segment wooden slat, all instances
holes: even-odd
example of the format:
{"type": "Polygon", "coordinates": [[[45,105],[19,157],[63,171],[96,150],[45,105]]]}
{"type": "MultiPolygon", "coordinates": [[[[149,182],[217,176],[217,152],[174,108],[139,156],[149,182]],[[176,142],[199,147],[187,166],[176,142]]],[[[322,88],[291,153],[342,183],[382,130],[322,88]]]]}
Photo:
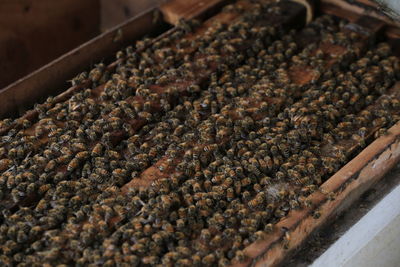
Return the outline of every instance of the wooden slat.
{"type": "Polygon", "coordinates": [[[223,3],[228,1],[224,0],[171,0],[160,6],[160,9],[163,14],[165,20],[169,23],[177,26],[179,22],[182,18],[186,20],[198,17],[201,14],[203,14],[211,9],[214,9],[223,3]]]}
{"type": "Polygon", "coordinates": [[[82,45],[30,74],[22,79],[8,86],[0,91],[0,118],[15,115],[19,110],[20,114],[35,103],[50,95],[55,95],[66,89],[67,85],[65,81],[70,79],[75,76],[79,72],[89,68],[91,64],[97,63],[105,59],[122,47],[130,44],[145,35],[155,31],[160,27],[160,24],[154,24],[153,21],[154,10],[150,10],[137,16],[82,45]]]}
{"type": "Polygon", "coordinates": [[[400,26],[400,22],[397,21],[390,18],[374,9],[369,9],[367,10],[359,5],[352,4],[344,0],[323,0],[322,2],[321,0],[320,8],[323,13],[333,7],[338,10],[340,10],[345,13],[348,11],[362,15],[360,14],[371,16],[381,20],[390,25],[398,27],[400,26]]]}
{"type": "Polygon", "coordinates": [[[46,0],[24,1],[2,0],[0,6],[0,88],[2,88],[70,50],[92,38],[99,33],[99,4],[97,0],[82,1],[76,0],[62,0],[58,1],[46,0]]]}
{"type": "Polygon", "coordinates": [[[258,258],[256,266],[277,266],[291,252],[292,252],[308,238],[310,234],[334,218],[349,206],[374,184],[378,181],[394,166],[400,161],[400,122],[390,129],[387,135],[381,137],[375,141],[341,169],[326,182],[321,187],[321,191],[316,192],[309,196],[308,200],[313,204],[313,208],[290,212],[288,216],[276,225],[275,237],[272,242],[272,235],[262,242],[270,242],[270,246],[263,255],[258,258]],[[291,238],[288,251],[284,249],[282,243],[282,229],[289,229],[291,238]],[[329,200],[326,193],[337,192],[334,200],[329,200]],[[312,211],[317,209],[321,216],[317,219],[312,216],[312,211]],[[281,237],[276,239],[279,234],[281,237]]]}

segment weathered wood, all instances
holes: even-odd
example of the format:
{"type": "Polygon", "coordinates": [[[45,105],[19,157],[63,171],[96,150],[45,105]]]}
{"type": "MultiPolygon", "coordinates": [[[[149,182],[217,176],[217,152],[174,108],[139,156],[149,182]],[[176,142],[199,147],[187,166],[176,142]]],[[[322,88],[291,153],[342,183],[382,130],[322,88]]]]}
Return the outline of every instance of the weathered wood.
{"type": "Polygon", "coordinates": [[[173,25],[177,25],[181,19],[188,19],[195,18],[202,14],[204,14],[208,11],[216,8],[227,0],[199,0],[201,1],[195,0],[171,0],[160,6],[160,9],[163,14],[165,21],[173,25]]]}

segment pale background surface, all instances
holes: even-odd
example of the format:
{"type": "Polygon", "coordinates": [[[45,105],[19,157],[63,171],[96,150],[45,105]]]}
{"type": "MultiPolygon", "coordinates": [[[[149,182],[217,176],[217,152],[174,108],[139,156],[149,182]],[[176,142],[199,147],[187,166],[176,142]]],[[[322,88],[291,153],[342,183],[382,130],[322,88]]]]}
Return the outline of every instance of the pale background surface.
{"type": "Polygon", "coordinates": [[[310,267],[317,267],[321,266],[328,267],[332,266],[355,267],[373,267],[377,266],[384,267],[392,267],[399,266],[400,260],[400,184],[374,207],[358,222],[313,263],[310,267]]]}

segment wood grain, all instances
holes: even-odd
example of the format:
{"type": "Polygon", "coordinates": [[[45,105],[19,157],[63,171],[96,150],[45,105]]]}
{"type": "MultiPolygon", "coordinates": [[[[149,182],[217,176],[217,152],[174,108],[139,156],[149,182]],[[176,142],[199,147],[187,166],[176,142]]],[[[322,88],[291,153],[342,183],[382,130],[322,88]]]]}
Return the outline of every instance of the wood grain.
{"type": "Polygon", "coordinates": [[[222,3],[228,1],[222,0],[171,0],[160,6],[160,9],[163,14],[165,21],[173,25],[177,25],[181,19],[189,19],[197,17],[200,15],[205,13],[211,9],[213,9],[222,4],[222,3]]]}

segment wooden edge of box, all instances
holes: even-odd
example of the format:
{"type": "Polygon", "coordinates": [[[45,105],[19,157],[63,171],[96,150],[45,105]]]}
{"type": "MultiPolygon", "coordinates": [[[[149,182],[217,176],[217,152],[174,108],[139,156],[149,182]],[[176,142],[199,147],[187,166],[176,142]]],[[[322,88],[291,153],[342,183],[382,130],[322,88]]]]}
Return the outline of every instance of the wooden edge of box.
{"type": "Polygon", "coordinates": [[[266,238],[250,245],[246,250],[246,254],[250,257],[249,261],[242,264],[235,264],[235,266],[245,266],[249,264],[257,266],[278,266],[305,241],[315,231],[334,218],[343,211],[362,195],[369,188],[378,181],[396,164],[400,161],[400,122],[390,128],[387,134],[377,139],[367,147],[352,160],[331,177],[321,186],[319,190],[310,195],[307,199],[312,203],[312,207],[299,210],[293,210],[281,221],[276,224],[272,233],[266,236],[266,238]],[[333,200],[328,196],[334,193],[333,200]],[[314,216],[317,210],[318,216],[314,216]]]}
{"type": "Polygon", "coordinates": [[[195,0],[170,0],[160,6],[160,11],[162,12],[165,21],[173,25],[178,25],[181,19],[186,19],[184,20],[195,18],[211,9],[215,8],[219,5],[223,4],[227,0],[199,0],[201,1],[195,0]]]}
{"type": "Polygon", "coordinates": [[[0,119],[16,112],[15,108],[17,107],[21,110],[26,107],[29,107],[40,99],[49,95],[56,95],[65,90],[65,81],[72,78],[75,74],[86,69],[92,64],[104,60],[104,55],[109,55],[116,51],[133,40],[140,38],[155,28],[159,25],[152,20],[157,8],[151,8],[134,17],[70,51],[21,79],[0,90],[0,119]],[[59,84],[61,80],[63,84],[59,84]]]}
{"type": "Polygon", "coordinates": [[[344,12],[349,11],[360,14],[369,16],[374,17],[383,21],[389,25],[397,27],[400,27],[400,22],[394,20],[383,13],[379,12],[379,8],[373,3],[371,2],[370,1],[368,6],[375,7],[370,9],[366,9],[355,3],[354,4],[343,0],[321,0],[321,4],[320,7],[322,11],[324,10],[324,6],[329,5],[333,5],[339,8],[344,12]]]}

